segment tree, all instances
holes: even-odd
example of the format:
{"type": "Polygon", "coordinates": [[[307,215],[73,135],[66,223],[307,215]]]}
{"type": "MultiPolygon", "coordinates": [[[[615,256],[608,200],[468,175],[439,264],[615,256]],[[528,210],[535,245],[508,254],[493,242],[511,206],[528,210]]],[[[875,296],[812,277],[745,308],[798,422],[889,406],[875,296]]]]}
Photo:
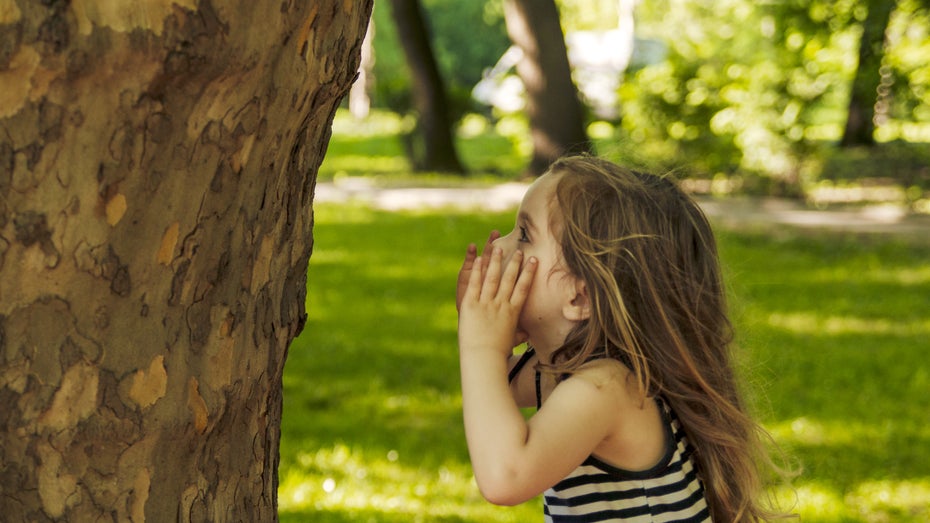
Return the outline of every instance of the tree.
{"type": "Polygon", "coordinates": [[[97,520],[275,521],[282,371],[288,345],[303,327],[307,264],[312,248],[312,206],[316,174],[328,142],[334,111],[354,79],[372,2],[229,1],[191,0],[126,2],[101,0],[80,2],[5,1],[0,9],[0,312],[0,512],[7,521],[97,520]]]}
{"type": "Polygon", "coordinates": [[[391,0],[392,14],[412,78],[412,96],[417,118],[417,127],[409,138],[408,149],[415,170],[424,171],[464,172],[455,147],[452,130],[453,125],[444,85],[433,51],[421,6],[418,0],[391,0]]]}
{"type": "Polygon", "coordinates": [[[875,127],[874,119],[878,88],[881,81],[880,71],[886,43],[886,33],[892,13],[896,3],[888,0],[870,0],[865,2],[868,12],[861,24],[862,32],[860,40],[858,64],[851,89],[847,119],[841,142],[841,146],[871,145],[875,143],[874,135],[875,127]]]}
{"type": "Polygon", "coordinates": [[[517,65],[516,69],[526,89],[527,99],[526,111],[530,122],[533,154],[527,169],[529,175],[538,175],[544,172],[553,160],[568,152],[592,151],[593,147],[587,137],[584,122],[584,116],[576,87],[572,81],[563,33],[560,25],[558,8],[553,0],[505,0],[505,17],[508,33],[513,43],[522,50],[524,57],[517,65]]]}

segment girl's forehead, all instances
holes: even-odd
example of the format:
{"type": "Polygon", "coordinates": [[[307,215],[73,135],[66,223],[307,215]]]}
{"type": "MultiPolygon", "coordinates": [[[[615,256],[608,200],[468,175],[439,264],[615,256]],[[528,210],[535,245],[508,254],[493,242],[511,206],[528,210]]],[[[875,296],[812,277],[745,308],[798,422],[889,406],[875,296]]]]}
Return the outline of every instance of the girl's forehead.
{"type": "Polygon", "coordinates": [[[553,221],[553,214],[557,205],[555,195],[557,185],[561,174],[546,173],[533,182],[525,194],[518,213],[518,217],[530,221],[535,228],[542,231],[551,230],[555,225],[553,221]]]}
{"type": "Polygon", "coordinates": [[[561,174],[545,173],[535,180],[530,186],[524,196],[523,201],[523,205],[533,204],[535,206],[547,207],[554,195],[557,184],[561,174]]]}

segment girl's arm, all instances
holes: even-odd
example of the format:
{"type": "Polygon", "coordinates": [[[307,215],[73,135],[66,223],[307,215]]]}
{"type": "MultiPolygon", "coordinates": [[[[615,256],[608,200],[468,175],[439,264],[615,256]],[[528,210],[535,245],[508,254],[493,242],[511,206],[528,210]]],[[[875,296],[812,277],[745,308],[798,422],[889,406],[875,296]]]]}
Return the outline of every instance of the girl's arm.
{"type": "Polygon", "coordinates": [[[466,438],[477,483],[484,497],[495,504],[512,505],[527,501],[557,483],[583,462],[606,437],[616,422],[616,404],[613,396],[617,391],[615,386],[599,386],[577,375],[559,384],[550,395],[543,406],[529,421],[525,421],[507,387],[505,371],[493,358],[462,355],[463,404],[466,438]]]}
{"type": "Polygon", "coordinates": [[[464,418],[467,443],[478,486],[485,498],[496,504],[517,504],[532,498],[556,483],[582,462],[607,435],[616,418],[611,413],[610,386],[601,386],[583,379],[570,379],[563,382],[552,392],[543,408],[528,422],[523,417],[507,383],[508,359],[512,351],[517,319],[528,294],[536,264],[531,258],[521,272],[522,253],[516,254],[503,270],[500,250],[495,248],[490,261],[486,266],[476,259],[464,293],[459,321],[459,336],[464,418]]]}

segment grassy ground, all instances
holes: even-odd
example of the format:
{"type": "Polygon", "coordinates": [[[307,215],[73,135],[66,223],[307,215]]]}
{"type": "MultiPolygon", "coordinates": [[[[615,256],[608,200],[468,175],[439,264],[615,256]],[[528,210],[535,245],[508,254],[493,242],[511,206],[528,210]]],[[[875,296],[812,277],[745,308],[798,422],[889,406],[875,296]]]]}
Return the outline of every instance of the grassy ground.
{"type": "MultiPolygon", "coordinates": [[[[285,404],[282,443],[280,503],[282,521],[537,521],[541,510],[538,501],[514,508],[492,507],[482,500],[473,484],[461,425],[453,294],[454,277],[466,242],[481,239],[490,228],[509,228],[511,214],[479,215],[456,211],[421,213],[386,213],[355,206],[328,204],[317,209],[316,243],[309,274],[308,326],[291,348],[285,375],[285,404]]],[[[777,239],[758,234],[722,232],[720,238],[738,333],[743,376],[761,420],[804,469],[795,486],[804,521],[924,521],[930,517],[930,362],[926,356],[930,337],[930,247],[831,236],[777,239]]]]}
{"type": "MultiPolygon", "coordinates": [[[[285,401],[281,448],[280,516],[283,522],[520,522],[541,520],[539,500],[514,508],[493,507],[481,499],[472,480],[461,421],[453,293],[454,280],[466,243],[481,240],[491,228],[510,229],[512,213],[482,214],[457,211],[386,213],[350,204],[316,205],[315,245],[309,272],[308,325],[292,345],[285,371],[285,401]]],[[[804,471],[794,484],[798,511],[805,522],[913,522],[930,520],[930,244],[899,243],[887,238],[797,234],[782,230],[778,235],[720,230],[721,253],[731,294],[731,306],[738,335],[740,369],[757,416],[804,471]]],[[[344,131],[337,120],[334,140],[321,173],[322,179],[361,173],[397,180],[412,179],[399,142],[384,136],[397,131],[397,120],[374,120],[344,131]]],[[[476,129],[463,142],[463,159],[487,181],[517,172],[524,160],[517,140],[504,134],[486,138],[476,129]]],[[[435,175],[425,182],[448,183],[435,175]]]]}

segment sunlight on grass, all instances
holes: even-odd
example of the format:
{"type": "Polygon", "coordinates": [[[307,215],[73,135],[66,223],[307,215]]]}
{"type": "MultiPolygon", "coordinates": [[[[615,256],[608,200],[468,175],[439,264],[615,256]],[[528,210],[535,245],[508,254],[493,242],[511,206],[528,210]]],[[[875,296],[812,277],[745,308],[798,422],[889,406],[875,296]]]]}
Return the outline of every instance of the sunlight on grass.
{"type": "Polygon", "coordinates": [[[802,521],[842,521],[842,516],[846,511],[842,499],[834,489],[815,483],[809,483],[797,486],[795,494],[797,498],[797,512],[800,516],[802,521]]]}
{"type": "Polygon", "coordinates": [[[393,514],[407,518],[411,521],[432,521],[440,519],[487,521],[524,521],[538,518],[539,508],[534,504],[511,509],[491,506],[479,498],[469,465],[460,463],[448,463],[434,470],[425,469],[416,465],[416,456],[403,456],[393,449],[379,456],[341,444],[312,452],[302,452],[297,455],[297,465],[291,468],[283,479],[279,489],[279,505],[284,520],[288,514],[307,510],[393,514]]]}
{"type": "Polygon", "coordinates": [[[920,480],[918,481],[879,481],[862,483],[853,491],[844,495],[833,486],[816,481],[799,482],[794,489],[780,489],[774,495],[780,505],[799,515],[801,521],[827,523],[853,521],[900,523],[916,523],[930,520],[930,481],[920,480]]]}
{"type": "MultiPolygon", "coordinates": [[[[880,441],[888,438],[891,432],[900,428],[892,425],[877,425],[873,423],[858,422],[854,420],[844,420],[826,421],[813,419],[806,417],[801,417],[786,421],[768,426],[768,430],[781,442],[793,446],[836,446],[853,445],[868,441],[880,441]]],[[[916,436],[930,441],[930,427],[922,427],[916,430],[916,436]]]]}
{"type": "MultiPolygon", "coordinates": [[[[512,227],[512,213],[475,213],[451,210],[390,213],[355,204],[326,204],[315,207],[314,249],[308,275],[307,328],[291,345],[285,370],[280,473],[280,519],[285,523],[525,522],[542,520],[540,499],[515,508],[495,507],[482,499],[472,478],[462,424],[455,327],[454,281],[467,242],[482,240],[490,229],[512,227]]],[[[930,249],[875,240],[863,241],[842,237],[781,237],[726,232],[718,236],[737,313],[733,316],[751,392],[763,407],[761,420],[802,470],[792,489],[775,490],[778,498],[797,511],[805,522],[925,522],[930,520],[930,419],[930,368],[925,349],[930,333],[930,249]]]]}
{"type": "Polygon", "coordinates": [[[923,266],[902,268],[883,266],[878,258],[873,261],[869,259],[868,274],[864,276],[862,272],[863,267],[856,266],[842,267],[829,267],[824,269],[807,271],[806,277],[809,281],[816,282],[845,281],[853,281],[857,278],[867,276],[869,281],[913,286],[930,284],[930,259],[923,266]]]}
{"type": "Polygon", "coordinates": [[[869,521],[930,521],[930,480],[924,479],[919,481],[884,481],[868,482],[861,484],[857,490],[846,497],[846,502],[852,511],[869,521]]]}
{"type": "MultiPolygon", "coordinates": [[[[852,482],[847,489],[837,483],[829,484],[812,478],[809,471],[804,471],[795,482],[794,494],[785,489],[778,491],[777,499],[787,507],[795,501],[791,496],[796,495],[797,509],[803,521],[915,521],[927,521],[930,516],[930,477],[910,479],[880,479],[852,482]]],[[[767,427],[782,445],[795,450],[805,448],[821,454],[830,448],[841,449],[872,448],[874,444],[880,445],[904,433],[917,440],[917,445],[930,440],[930,428],[922,424],[903,429],[890,421],[881,425],[851,420],[825,421],[802,417],[767,427]]],[[[875,470],[880,476],[882,470],[875,470]]]]}
{"type": "Polygon", "coordinates": [[[923,322],[896,321],[884,318],[873,319],[850,316],[825,315],[808,312],[798,313],[773,313],[768,318],[768,322],[771,326],[781,328],[801,334],[826,334],[830,335],[851,334],[882,334],[903,336],[923,334],[930,335],[930,319],[923,322]]]}
{"type": "Polygon", "coordinates": [[[408,132],[414,122],[409,119],[404,119],[394,112],[381,110],[373,110],[363,119],[356,119],[346,108],[338,108],[332,126],[333,135],[370,136],[395,136],[404,132],[408,132]]]}
{"type": "Polygon", "coordinates": [[[349,172],[374,173],[403,173],[410,171],[410,166],[409,162],[406,158],[392,155],[390,156],[374,156],[361,154],[357,155],[347,155],[343,154],[326,161],[325,165],[320,166],[321,176],[328,172],[337,174],[349,172]]]}

